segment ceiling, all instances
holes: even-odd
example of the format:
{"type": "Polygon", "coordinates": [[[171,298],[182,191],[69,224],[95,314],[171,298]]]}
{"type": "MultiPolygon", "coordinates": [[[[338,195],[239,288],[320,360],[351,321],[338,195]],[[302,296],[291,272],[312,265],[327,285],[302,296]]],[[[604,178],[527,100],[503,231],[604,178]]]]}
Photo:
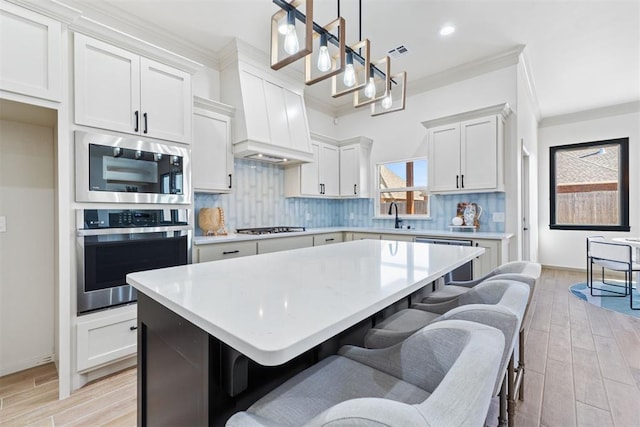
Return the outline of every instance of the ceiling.
{"type": "MultiPolygon", "coordinates": [[[[362,0],[362,35],[371,41],[373,59],[384,56],[388,50],[404,44],[409,50],[409,54],[392,60],[392,72],[407,70],[409,93],[412,83],[443,75],[523,47],[526,60],[533,81],[541,118],[640,101],[640,0],[504,0],[500,1],[416,0],[362,0]],[[456,33],[447,37],[440,37],[439,28],[447,22],[456,26],[456,33]]],[[[122,29],[161,45],[162,41],[180,46],[203,57],[217,58],[218,52],[236,37],[268,53],[270,38],[270,16],[279,9],[269,0],[100,0],[65,0],[84,12],[130,27],[122,29]]],[[[341,0],[341,14],[346,20],[347,43],[358,41],[358,0],[341,0]]],[[[308,88],[306,94],[335,110],[349,101],[343,97],[333,101],[327,81],[308,88]]],[[[337,0],[314,0],[314,21],[323,26],[335,18],[337,11],[337,0]]],[[[286,68],[301,68],[296,62],[286,68]]]]}

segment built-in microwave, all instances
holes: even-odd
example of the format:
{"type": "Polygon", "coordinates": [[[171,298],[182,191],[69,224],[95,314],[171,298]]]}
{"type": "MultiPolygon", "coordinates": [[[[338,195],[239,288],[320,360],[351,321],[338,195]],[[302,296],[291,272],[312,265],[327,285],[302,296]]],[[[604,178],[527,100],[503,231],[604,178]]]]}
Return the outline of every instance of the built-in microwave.
{"type": "Polygon", "coordinates": [[[80,131],[75,131],[76,170],[76,202],[144,203],[187,204],[191,202],[189,149],[166,143],[158,143],[131,137],[125,137],[80,131]]]}

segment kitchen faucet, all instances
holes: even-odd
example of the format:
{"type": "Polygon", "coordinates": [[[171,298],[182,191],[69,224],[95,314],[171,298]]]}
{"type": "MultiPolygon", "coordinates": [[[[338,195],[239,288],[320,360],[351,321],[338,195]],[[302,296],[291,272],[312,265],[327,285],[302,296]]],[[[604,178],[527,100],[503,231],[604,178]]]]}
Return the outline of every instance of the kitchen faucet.
{"type": "Polygon", "coordinates": [[[397,229],[401,228],[400,224],[402,221],[398,216],[398,207],[396,202],[394,201],[392,201],[389,207],[389,209],[388,214],[391,215],[392,213],[392,209],[395,205],[395,228],[397,229]]]}

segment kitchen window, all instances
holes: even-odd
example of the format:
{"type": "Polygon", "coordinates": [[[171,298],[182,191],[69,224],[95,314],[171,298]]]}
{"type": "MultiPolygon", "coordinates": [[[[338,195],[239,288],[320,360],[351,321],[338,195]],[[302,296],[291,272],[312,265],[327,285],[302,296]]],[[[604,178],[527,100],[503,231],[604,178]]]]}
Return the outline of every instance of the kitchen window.
{"type": "Polygon", "coordinates": [[[377,217],[387,217],[392,202],[397,203],[399,215],[404,217],[429,218],[429,198],[427,186],[427,161],[424,157],[406,160],[381,163],[377,164],[377,188],[376,207],[377,217]]]}
{"type": "Polygon", "coordinates": [[[614,139],[550,147],[550,228],[568,230],[629,231],[629,138],[614,139]]]}

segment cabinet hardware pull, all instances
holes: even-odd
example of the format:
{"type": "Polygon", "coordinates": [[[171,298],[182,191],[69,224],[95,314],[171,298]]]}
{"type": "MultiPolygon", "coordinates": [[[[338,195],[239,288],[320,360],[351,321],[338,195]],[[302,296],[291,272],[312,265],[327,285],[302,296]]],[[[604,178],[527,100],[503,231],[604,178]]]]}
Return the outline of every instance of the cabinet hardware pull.
{"type": "Polygon", "coordinates": [[[326,242],[334,241],[336,239],[334,238],[326,238],[325,241],[326,242]]]}
{"type": "Polygon", "coordinates": [[[229,178],[229,184],[228,188],[231,189],[232,187],[232,174],[228,174],[229,178]]]}
{"type": "Polygon", "coordinates": [[[135,126],[134,131],[137,132],[139,131],[139,112],[137,109],[134,114],[135,114],[135,126]]]}
{"type": "Polygon", "coordinates": [[[456,175],[456,188],[460,188],[459,185],[459,175],[456,175]]]}
{"type": "Polygon", "coordinates": [[[144,128],[143,133],[145,133],[145,135],[148,131],[148,116],[146,112],[144,114],[143,112],[144,124],[144,128]]]}
{"type": "Polygon", "coordinates": [[[132,331],[139,329],[138,328],[137,326],[132,326],[129,328],[131,332],[132,331]]]}
{"type": "Polygon", "coordinates": [[[462,173],[461,178],[461,188],[464,188],[464,176],[462,173]]]}
{"type": "Polygon", "coordinates": [[[354,195],[357,195],[357,184],[354,184],[354,195]]]}
{"type": "Polygon", "coordinates": [[[234,254],[239,253],[239,250],[235,250],[233,251],[223,251],[222,253],[223,255],[234,254]]]}

